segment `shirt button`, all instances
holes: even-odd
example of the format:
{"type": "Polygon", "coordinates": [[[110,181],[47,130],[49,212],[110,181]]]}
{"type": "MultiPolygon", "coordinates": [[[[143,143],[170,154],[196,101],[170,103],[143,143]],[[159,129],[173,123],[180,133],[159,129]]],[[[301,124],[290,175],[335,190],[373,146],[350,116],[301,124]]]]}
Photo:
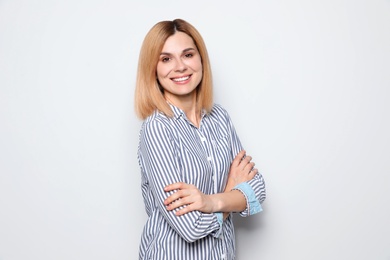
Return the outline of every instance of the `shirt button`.
{"type": "Polygon", "coordinates": [[[211,157],[207,157],[207,160],[210,161],[213,159],[211,157]]]}

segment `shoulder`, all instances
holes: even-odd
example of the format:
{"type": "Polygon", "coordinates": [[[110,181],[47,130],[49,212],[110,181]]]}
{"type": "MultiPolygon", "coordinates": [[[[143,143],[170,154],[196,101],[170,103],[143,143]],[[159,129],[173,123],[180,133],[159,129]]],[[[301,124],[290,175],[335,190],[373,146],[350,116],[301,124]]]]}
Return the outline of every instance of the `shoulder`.
{"type": "Polygon", "coordinates": [[[142,136],[148,136],[152,135],[154,136],[163,134],[165,132],[171,128],[172,123],[170,122],[172,119],[161,113],[157,111],[151,115],[144,120],[141,127],[140,134],[142,136]]]}
{"type": "Polygon", "coordinates": [[[224,107],[219,104],[214,104],[210,113],[210,117],[219,120],[224,120],[222,121],[230,120],[230,118],[228,112],[224,107]]]}
{"type": "Polygon", "coordinates": [[[212,111],[220,112],[224,112],[225,114],[226,110],[222,105],[221,105],[217,103],[215,103],[212,108],[212,111]]]}

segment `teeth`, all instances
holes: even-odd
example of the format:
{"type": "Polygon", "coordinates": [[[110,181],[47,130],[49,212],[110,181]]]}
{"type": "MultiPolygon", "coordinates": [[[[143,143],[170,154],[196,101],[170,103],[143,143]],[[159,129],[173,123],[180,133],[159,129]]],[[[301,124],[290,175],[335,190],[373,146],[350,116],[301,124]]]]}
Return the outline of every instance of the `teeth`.
{"type": "Polygon", "coordinates": [[[176,82],[184,81],[190,78],[188,77],[190,76],[185,76],[187,77],[175,78],[171,79],[176,82]]]}

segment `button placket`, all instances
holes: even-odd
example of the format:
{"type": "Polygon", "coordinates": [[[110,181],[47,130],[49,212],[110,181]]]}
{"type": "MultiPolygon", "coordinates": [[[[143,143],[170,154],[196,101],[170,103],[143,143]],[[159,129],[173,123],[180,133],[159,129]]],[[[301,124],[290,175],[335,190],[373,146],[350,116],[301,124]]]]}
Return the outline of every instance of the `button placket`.
{"type": "MultiPolygon", "coordinates": [[[[210,144],[207,140],[199,128],[197,131],[203,146],[207,154],[207,159],[212,166],[213,168],[213,172],[212,176],[213,182],[214,193],[218,193],[218,186],[216,178],[216,167],[213,161],[212,154],[212,146],[213,148],[216,146],[216,142],[212,139],[210,144]]],[[[223,260],[227,259],[226,248],[223,233],[222,236],[219,240],[220,246],[222,247],[222,251],[220,255],[221,259],[223,260]]]]}

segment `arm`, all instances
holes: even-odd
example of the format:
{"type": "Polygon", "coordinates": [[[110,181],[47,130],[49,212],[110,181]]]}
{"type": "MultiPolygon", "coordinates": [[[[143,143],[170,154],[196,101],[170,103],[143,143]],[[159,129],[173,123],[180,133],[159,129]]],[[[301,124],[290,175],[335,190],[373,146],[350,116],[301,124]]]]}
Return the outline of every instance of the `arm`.
{"type": "Polygon", "coordinates": [[[163,202],[166,198],[175,191],[164,190],[164,187],[171,183],[181,182],[180,166],[180,162],[178,158],[178,148],[172,135],[164,124],[157,120],[146,122],[143,127],[140,136],[139,154],[141,169],[148,179],[150,189],[152,192],[157,208],[164,218],[177,233],[187,241],[191,242],[211,234],[217,236],[220,228],[220,224],[216,214],[208,214],[197,211],[193,211],[181,217],[176,217],[175,212],[179,209],[171,211],[167,210],[163,202]]]}
{"type": "Polygon", "coordinates": [[[194,210],[198,210],[204,212],[224,212],[223,218],[226,219],[230,212],[240,212],[240,216],[247,216],[255,214],[262,211],[261,204],[265,198],[265,184],[262,176],[257,169],[253,169],[254,163],[250,163],[252,158],[249,156],[245,156],[245,151],[242,150],[242,146],[229,116],[225,110],[219,108],[220,117],[225,119],[223,125],[227,128],[226,131],[230,133],[230,140],[232,156],[235,158],[232,163],[229,174],[227,185],[223,193],[208,195],[203,194],[193,186],[182,183],[174,183],[166,187],[167,190],[178,190],[177,194],[175,193],[164,202],[170,211],[184,205],[188,205],[184,209],[177,211],[177,215],[182,215],[194,210]]]}
{"type": "Polygon", "coordinates": [[[224,216],[224,220],[229,214],[229,212],[239,212],[245,210],[247,204],[246,202],[246,198],[242,192],[238,190],[234,190],[233,188],[242,183],[251,180],[257,173],[257,169],[253,168],[254,164],[251,160],[251,156],[245,156],[245,152],[243,149],[235,158],[230,168],[229,177],[225,192],[221,193],[206,195],[199,191],[195,186],[180,182],[169,185],[164,189],[167,191],[171,191],[178,190],[164,201],[164,203],[168,210],[173,210],[183,206],[185,207],[176,211],[176,215],[180,216],[192,211],[197,210],[208,213],[219,212],[227,212],[224,216]]]}
{"type": "MultiPolygon", "coordinates": [[[[265,184],[261,173],[257,171],[253,178],[244,182],[233,187],[234,190],[238,190],[245,196],[246,202],[246,206],[245,210],[239,212],[242,217],[246,217],[250,215],[253,215],[262,211],[261,203],[265,200],[266,196],[265,184]]],[[[238,153],[243,149],[239,138],[236,132],[233,124],[228,113],[224,111],[228,127],[231,134],[231,139],[232,151],[233,155],[238,153]]],[[[226,188],[231,188],[230,186],[226,188]]],[[[229,179],[230,181],[230,174],[229,179]]],[[[224,190],[227,191],[227,189],[224,190]]]]}

